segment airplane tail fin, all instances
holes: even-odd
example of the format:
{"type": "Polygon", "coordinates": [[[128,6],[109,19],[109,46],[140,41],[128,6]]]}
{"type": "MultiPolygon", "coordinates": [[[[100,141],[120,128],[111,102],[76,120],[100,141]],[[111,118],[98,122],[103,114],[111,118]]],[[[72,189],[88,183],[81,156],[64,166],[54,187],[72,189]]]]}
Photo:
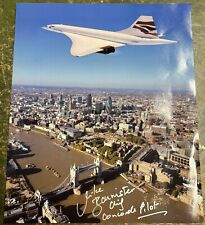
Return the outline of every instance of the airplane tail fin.
{"type": "Polygon", "coordinates": [[[124,30],[120,31],[121,32],[133,35],[144,37],[155,38],[159,38],[156,26],[152,16],[140,16],[130,27],[124,30]]]}

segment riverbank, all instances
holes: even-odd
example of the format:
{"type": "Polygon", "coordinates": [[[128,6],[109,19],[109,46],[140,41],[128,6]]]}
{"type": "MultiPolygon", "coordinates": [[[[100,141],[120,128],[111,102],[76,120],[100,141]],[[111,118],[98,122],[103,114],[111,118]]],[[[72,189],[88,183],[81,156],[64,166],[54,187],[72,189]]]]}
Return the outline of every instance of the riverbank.
{"type": "MultiPolygon", "coordinates": [[[[53,142],[48,136],[40,134],[41,133],[31,131],[28,133],[25,131],[15,132],[14,127],[9,130],[14,133],[15,138],[20,140],[31,148],[31,153],[29,157],[18,158],[17,160],[21,167],[25,168],[26,164],[33,163],[42,170],[38,173],[28,174],[27,177],[35,190],[39,190],[42,192],[48,192],[56,187],[67,177],[70,172],[70,167],[74,164],[81,167],[93,163],[94,159],[90,154],[77,150],[64,151],[56,145],[53,142]],[[57,170],[62,177],[58,178],[45,169],[45,165],[51,166],[57,170]]],[[[202,218],[193,218],[190,213],[190,207],[184,204],[172,200],[167,196],[157,196],[154,192],[146,193],[142,193],[138,190],[134,189],[131,193],[123,197],[123,206],[126,211],[133,205],[136,209],[136,212],[122,217],[118,217],[107,220],[106,222],[116,222],[125,223],[129,222],[158,223],[169,222],[173,223],[192,222],[200,222],[202,218]],[[148,218],[144,218],[139,221],[137,218],[139,217],[139,209],[142,202],[147,201],[151,203],[155,200],[160,203],[159,210],[167,210],[168,212],[167,216],[158,215],[148,218]]],[[[80,218],[77,212],[76,207],[78,204],[81,214],[85,206],[86,200],[86,192],[79,196],[75,195],[69,195],[68,198],[57,203],[64,206],[63,210],[69,218],[71,222],[88,222],[95,223],[102,222],[103,213],[108,214],[111,212],[114,214],[119,212],[120,207],[116,205],[111,211],[110,206],[110,200],[100,206],[102,206],[101,213],[96,217],[94,217],[92,212],[96,205],[95,202],[95,197],[99,196],[103,197],[108,196],[120,191],[124,186],[130,189],[134,188],[126,182],[122,177],[118,176],[119,177],[111,177],[104,185],[100,184],[95,186],[95,190],[103,190],[100,192],[93,194],[94,188],[88,189],[88,194],[93,195],[88,202],[85,210],[85,214],[80,218]]],[[[88,178],[92,172],[88,172],[80,175],[80,180],[88,178]]]]}
{"type": "MultiPolygon", "coordinates": [[[[96,159],[98,156],[91,154],[85,151],[82,151],[77,148],[74,148],[74,147],[70,145],[67,147],[62,146],[59,142],[61,142],[56,140],[57,139],[52,139],[52,142],[58,146],[58,147],[63,149],[67,151],[68,151],[67,148],[72,149],[74,150],[82,153],[93,158],[94,159],[96,159]]],[[[47,136],[46,132],[42,130],[38,129],[32,129],[32,131],[42,134],[47,136]]],[[[113,167],[113,165],[109,163],[104,160],[102,160],[102,163],[108,166],[109,167],[113,167]]]]}

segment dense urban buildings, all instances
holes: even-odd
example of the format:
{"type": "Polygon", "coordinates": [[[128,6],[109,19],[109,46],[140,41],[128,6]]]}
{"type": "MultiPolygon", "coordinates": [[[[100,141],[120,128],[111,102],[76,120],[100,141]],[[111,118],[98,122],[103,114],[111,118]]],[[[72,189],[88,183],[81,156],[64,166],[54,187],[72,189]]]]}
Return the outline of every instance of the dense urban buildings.
{"type": "MultiPolygon", "coordinates": [[[[35,131],[39,131],[45,134],[52,139],[63,148],[69,151],[70,149],[83,152],[99,160],[87,168],[96,167],[96,175],[101,170],[100,161],[105,163],[114,168],[118,167],[123,169],[123,177],[132,185],[143,193],[149,192],[149,190],[178,199],[187,204],[192,204],[191,189],[189,186],[191,180],[190,173],[190,157],[194,157],[197,173],[197,196],[201,198],[201,188],[199,150],[199,143],[193,140],[198,128],[196,109],[196,103],[194,97],[187,92],[178,91],[171,93],[164,93],[160,91],[104,89],[62,88],[16,86],[13,89],[9,122],[12,127],[28,132],[35,131]],[[194,156],[191,155],[194,148],[194,156]]],[[[13,155],[12,151],[27,151],[25,146],[10,136],[9,155],[8,159],[7,186],[11,180],[12,171],[17,171],[18,167],[13,159],[13,155]]],[[[201,216],[202,208],[202,201],[197,203],[197,213],[201,216]]],[[[77,167],[72,167],[70,171],[79,173],[84,169],[77,169],[77,167]]],[[[47,165],[47,170],[54,170],[55,177],[60,177],[60,174],[47,165]]],[[[48,201],[42,208],[42,210],[48,207],[48,201]]],[[[65,215],[62,215],[65,221],[70,221],[65,215]]],[[[8,194],[7,203],[11,199],[8,194]]],[[[27,167],[36,167],[32,164],[27,167]]],[[[24,178],[20,177],[21,181],[24,182],[24,178]]],[[[30,196],[25,198],[29,201],[30,196]]]]}

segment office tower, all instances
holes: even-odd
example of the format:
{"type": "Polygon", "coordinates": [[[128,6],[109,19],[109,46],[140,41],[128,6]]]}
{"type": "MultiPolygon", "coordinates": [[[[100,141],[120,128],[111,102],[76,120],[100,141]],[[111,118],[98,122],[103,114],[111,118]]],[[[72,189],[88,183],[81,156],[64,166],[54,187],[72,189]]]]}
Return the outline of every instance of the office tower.
{"type": "Polygon", "coordinates": [[[103,103],[101,102],[96,102],[95,107],[95,112],[96,114],[100,114],[103,108],[103,103]]]}
{"type": "Polygon", "coordinates": [[[112,111],[112,100],[110,96],[109,95],[108,99],[105,104],[105,108],[107,113],[111,113],[112,111]]]}
{"type": "Polygon", "coordinates": [[[87,97],[87,107],[92,107],[92,98],[91,94],[88,94],[87,97]]]}
{"type": "Polygon", "coordinates": [[[73,108],[72,95],[70,95],[69,100],[69,110],[72,110],[73,108]]]}

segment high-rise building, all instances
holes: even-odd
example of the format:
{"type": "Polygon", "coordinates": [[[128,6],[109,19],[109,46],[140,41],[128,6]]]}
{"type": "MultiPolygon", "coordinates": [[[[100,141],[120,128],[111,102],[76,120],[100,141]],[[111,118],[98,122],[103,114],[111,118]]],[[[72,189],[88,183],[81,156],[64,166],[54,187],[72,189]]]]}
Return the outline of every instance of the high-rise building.
{"type": "Polygon", "coordinates": [[[93,95],[89,94],[87,96],[87,107],[92,107],[92,96],[93,95]]]}
{"type": "Polygon", "coordinates": [[[73,108],[72,95],[70,95],[69,100],[69,110],[72,110],[73,108]]]}
{"type": "Polygon", "coordinates": [[[72,103],[72,109],[76,109],[76,105],[77,101],[75,100],[73,100],[72,103]]]}
{"type": "Polygon", "coordinates": [[[79,104],[80,103],[81,105],[82,101],[82,96],[78,96],[77,100],[79,104]]]}
{"type": "Polygon", "coordinates": [[[102,102],[96,102],[95,107],[95,112],[96,114],[100,114],[103,108],[103,106],[102,102]]]}
{"type": "Polygon", "coordinates": [[[55,102],[54,96],[51,92],[50,97],[48,100],[49,104],[50,104],[54,105],[55,103],[55,102]]]}
{"type": "Polygon", "coordinates": [[[111,113],[112,111],[112,100],[110,96],[109,95],[108,99],[105,104],[105,108],[107,112],[107,113],[111,113]]]}

